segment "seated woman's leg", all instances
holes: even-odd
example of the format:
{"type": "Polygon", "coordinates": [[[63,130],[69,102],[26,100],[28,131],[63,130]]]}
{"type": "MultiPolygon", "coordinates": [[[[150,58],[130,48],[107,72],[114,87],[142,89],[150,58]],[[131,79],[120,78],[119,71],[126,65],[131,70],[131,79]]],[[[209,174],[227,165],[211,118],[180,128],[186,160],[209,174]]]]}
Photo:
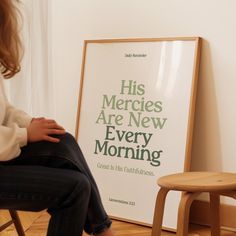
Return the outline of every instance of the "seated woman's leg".
{"type": "Polygon", "coordinates": [[[71,170],[55,169],[39,166],[7,166],[0,164],[0,209],[9,209],[29,211],[39,211],[47,208],[51,216],[48,229],[48,236],[63,236],[67,235],[74,236],[78,236],[82,235],[87,213],[91,186],[86,176],[79,172],[71,170]]]}
{"type": "Polygon", "coordinates": [[[90,183],[91,187],[91,191],[86,221],[84,228],[87,233],[91,233],[98,234],[102,232],[106,229],[110,227],[111,221],[107,215],[104,209],[96,183],[86,162],[86,161],[78,144],[72,135],[67,133],[58,137],[62,140],[58,143],[53,143],[42,141],[43,142],[32,143],[23,148],[20,156],[14,160],[7,163],[10,165],[14,164],[15,165],[39,165],[51,167],[56,168],[76,170],[77,171],[84,174],[88,179],[90,183]]]}

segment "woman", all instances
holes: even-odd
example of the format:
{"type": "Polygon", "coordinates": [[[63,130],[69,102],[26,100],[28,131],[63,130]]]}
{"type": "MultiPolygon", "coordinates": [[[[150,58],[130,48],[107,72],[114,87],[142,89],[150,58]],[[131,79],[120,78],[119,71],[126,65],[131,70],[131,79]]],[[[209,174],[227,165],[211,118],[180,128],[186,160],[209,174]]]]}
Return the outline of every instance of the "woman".
{"type": "Polygon", "coordinates": [[[82,235],[83,229],[89,234],[104,236],[112,236],[111,222],[102,205],[98,189],[81,151],[77,143],[71,135],[65,132],[64,128],[57,124],[54,120],[42,118],[32,118],[24,112],[17,109],[9,104],[4,93],[2,80],[13,77],[20,69],[19,59],[20,57],[20,43],[17,25],[17,18],[18,12],[15,6],[16,0],[0,0],[0,114],[0,208],[29,211],[39,211],[45,209],[51,214],[47,235],[50,236],[77,236],[82,235]]]}

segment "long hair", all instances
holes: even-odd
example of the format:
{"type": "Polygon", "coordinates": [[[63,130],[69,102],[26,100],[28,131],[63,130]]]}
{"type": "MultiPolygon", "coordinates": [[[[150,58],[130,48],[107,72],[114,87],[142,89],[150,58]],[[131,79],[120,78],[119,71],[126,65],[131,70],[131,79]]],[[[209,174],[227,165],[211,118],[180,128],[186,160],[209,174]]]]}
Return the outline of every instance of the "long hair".
{"type": "Polygon", "coordinates": [[[19,29],[18,25],[20,13],[16,6],[17,0],[0,0],[0,70],[4,77],[5,78],[9,78],[13,77],[16,73],[20,71],[20,63],[22,48],[21,42],[19,34],[19,29]]]}

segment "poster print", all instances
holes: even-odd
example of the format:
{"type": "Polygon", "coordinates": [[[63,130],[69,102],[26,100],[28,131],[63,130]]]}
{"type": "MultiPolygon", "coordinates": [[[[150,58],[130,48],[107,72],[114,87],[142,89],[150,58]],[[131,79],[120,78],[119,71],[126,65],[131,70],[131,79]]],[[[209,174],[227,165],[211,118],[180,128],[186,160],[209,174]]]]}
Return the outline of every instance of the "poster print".
{"type": "MultiPolygon", "coordinates": [[[[79,97],[76,131],[76,136],[98,185],[104,205],[109,215],[116,218],[148,225],[152,224],[155,200],[158,189],[157,179],[164,175],[188,170],[190,161],[191,137],[193,122],[193,114],[196,90],[197,67],[199,59],[199,38],[169,38],[165,39],[128,39],[106,40],[85,40],[84,49],[81,82],[79,97]]],[[[180,194],[175,192],[168,194],[167,198],[163,225],[167,228],[176,228],[177,210],[180,194]]]]}

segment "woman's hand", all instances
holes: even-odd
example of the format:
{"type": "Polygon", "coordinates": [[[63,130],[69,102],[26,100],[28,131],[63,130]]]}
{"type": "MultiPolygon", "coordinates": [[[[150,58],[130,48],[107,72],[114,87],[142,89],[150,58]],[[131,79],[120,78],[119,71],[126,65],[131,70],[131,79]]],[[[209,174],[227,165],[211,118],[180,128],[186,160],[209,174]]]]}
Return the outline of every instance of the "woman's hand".
{"type": "Polygon", "coordinates": [[[41,118],[33,118],[28,128],[27,129],[28,138],[28,142],[46,141],[53,142],[57,142],[61,141],[57,138],[50,136],[51,135],[60,135],[65,134],[65,129],[61,126],[56,123],[57,122],[51,119],[41,118]]]}

